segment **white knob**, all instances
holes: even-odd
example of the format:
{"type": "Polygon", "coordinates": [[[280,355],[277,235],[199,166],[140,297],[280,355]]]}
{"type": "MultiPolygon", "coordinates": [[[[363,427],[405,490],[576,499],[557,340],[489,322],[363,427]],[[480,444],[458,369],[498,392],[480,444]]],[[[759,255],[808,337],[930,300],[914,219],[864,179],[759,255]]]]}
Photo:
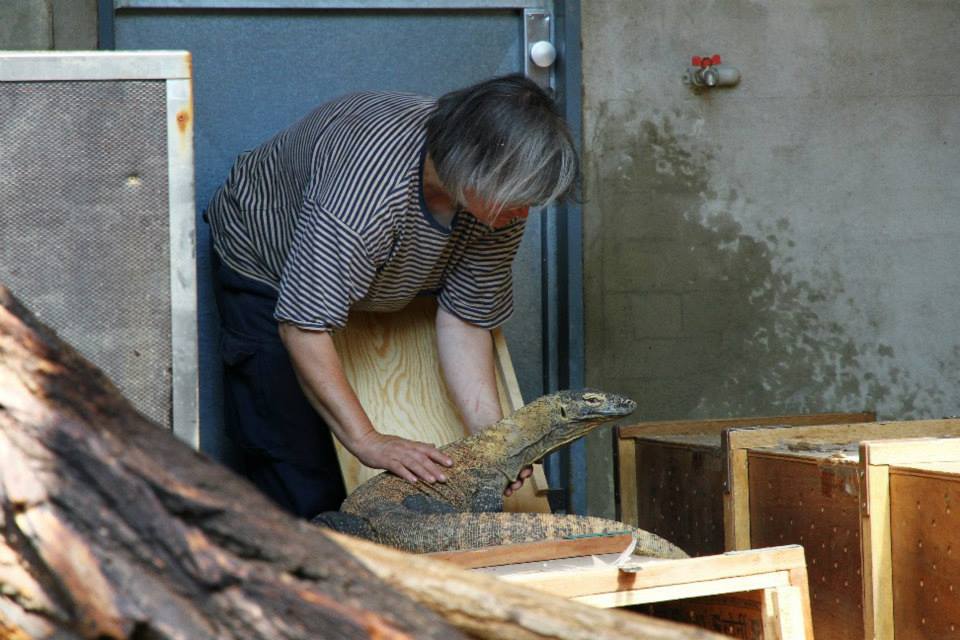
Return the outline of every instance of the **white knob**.
{"type": "Polygon", "coordinates": [[[552,65],[556,59],[557,54],[554,46],[551,42],[544,40],[533,43],[530,49],[530,58],[537,66],[546,68],[552,65]]]}

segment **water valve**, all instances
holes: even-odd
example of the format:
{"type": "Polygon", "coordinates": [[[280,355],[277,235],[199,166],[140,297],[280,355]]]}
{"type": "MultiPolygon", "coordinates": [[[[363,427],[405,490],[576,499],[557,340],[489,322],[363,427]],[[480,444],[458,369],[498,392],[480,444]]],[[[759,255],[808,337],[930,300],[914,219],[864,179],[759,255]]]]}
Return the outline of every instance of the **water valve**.
{"type": "Polygon", "coordinates": [[[712,56],[692,56],[691,63],[684,75],[684,82],[698,88],[709,88],[736,85],[740,79],[740,73],[738,69],[729,65],[723,64],[719,53],[712,56]]]}

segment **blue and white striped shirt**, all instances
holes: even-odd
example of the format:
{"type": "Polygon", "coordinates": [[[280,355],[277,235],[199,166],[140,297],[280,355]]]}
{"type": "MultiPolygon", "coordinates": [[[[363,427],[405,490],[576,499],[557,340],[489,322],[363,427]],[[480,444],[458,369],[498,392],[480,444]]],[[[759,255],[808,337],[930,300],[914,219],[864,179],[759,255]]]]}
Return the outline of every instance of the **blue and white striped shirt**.
{"type": "Polygon", "coordinates": [[[435,100],[410,94],[369,92],[352,94],[324,104],[264,144],[239,156],[226,183],[215,194],[207,210],[217,253],[232,270],[277,288],[279,295],[274,317],[304,328],[329,331],[345,327],[350,309],[387,312],[401,309],[420,293],[438,294],[440,306],[455,316],[483,328],[501,325],[512,313],[511,264],[523,235],[523,219],[500,229],[491,229],[469,214],[457,213],[449,229],[440,225],[426,208],[421,189],[425,144],[425,122],[435,107],[435,100]]]}

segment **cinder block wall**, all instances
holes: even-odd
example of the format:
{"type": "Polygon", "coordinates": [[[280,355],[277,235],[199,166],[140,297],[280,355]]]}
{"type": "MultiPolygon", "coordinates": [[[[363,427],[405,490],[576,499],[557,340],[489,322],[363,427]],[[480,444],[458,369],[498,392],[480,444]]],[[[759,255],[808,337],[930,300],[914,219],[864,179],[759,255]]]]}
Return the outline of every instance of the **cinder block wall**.
{"type": "Polygon", "coordinates": [[[0,4],[0,50],[97,49],[97,0],[2,0],[0,4]]]}
{"type": "MultiPolygon", "coordinates": [[[[883,419],[960,415],[960,271],[957,258],[960,233],[960,70],[955,57],[960,2],[680,0],[593,0],[582,3],[585,171],[585,285],[588,384],[625,392],[639,401],[634,420],[876,409],[883,419]],[[743,72],[738,88],[695,93],[680,81],[692,55],[717,53],[743,72]]],[[[612,515],[612,465],[609,433],[590,439],[589,501],[595,513],[612,515]]]]}

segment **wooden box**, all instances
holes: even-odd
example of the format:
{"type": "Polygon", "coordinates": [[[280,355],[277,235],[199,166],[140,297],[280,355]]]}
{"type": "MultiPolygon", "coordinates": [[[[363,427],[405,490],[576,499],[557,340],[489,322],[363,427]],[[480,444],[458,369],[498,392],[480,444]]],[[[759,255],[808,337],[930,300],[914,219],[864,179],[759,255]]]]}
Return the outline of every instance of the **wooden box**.
{"type": "Polygon", "coordinates": [[[926,433],[960,436],[960,420],[944,420],[836,426],[830,431],[809,433],[807,438],[770,431],[750,434],[755,446],[741,442],[736,451],[743,464],[736,471],[740,478],[732,490],[738,500],[747,504],[747,523],[738,522],[741,542],[756,547],[784,544],[803,544],[807,556],[813,626],[818,637],[835,639],[912,637],[950,638],[949,627],[958,623],[950,617],[951,572],[960,568],[951,566],[953,528],[950,489],[942,484],[935,494],[920,493],[931,489],[930,479],[936,470],[939,481],[948,480],[943,472],[960,462],[960,438],[897,439],[890,436],[926,433]]]}
{"type": "Polygon", "coordinates": [[[467,568],[490,573],[509,581],[599,607],[628,607],[639,612],[697,625],[738,638],[761,639],[813,639],[803,550],[797,545],[678,560],[634,559],[619,568],[613,564],[631,538],[627,535],[510,545],[485,549],[432,555],[467,568]]]}
{"type": "Polygon", "coordinates": [[[618,428],[617,451],[618,518],[625,522],[656,533],[670,540],[692,555],[716,554],[736,547],[725,544],[725,538],[732,539],[732,522],[725,522],[725,498],[728,479],[724,432],[730,429],[762,425],[793,426],[874,421],[875,414],[868,412],[855,413],[829,413],[800,415],[638,423],[618,428]]]}

